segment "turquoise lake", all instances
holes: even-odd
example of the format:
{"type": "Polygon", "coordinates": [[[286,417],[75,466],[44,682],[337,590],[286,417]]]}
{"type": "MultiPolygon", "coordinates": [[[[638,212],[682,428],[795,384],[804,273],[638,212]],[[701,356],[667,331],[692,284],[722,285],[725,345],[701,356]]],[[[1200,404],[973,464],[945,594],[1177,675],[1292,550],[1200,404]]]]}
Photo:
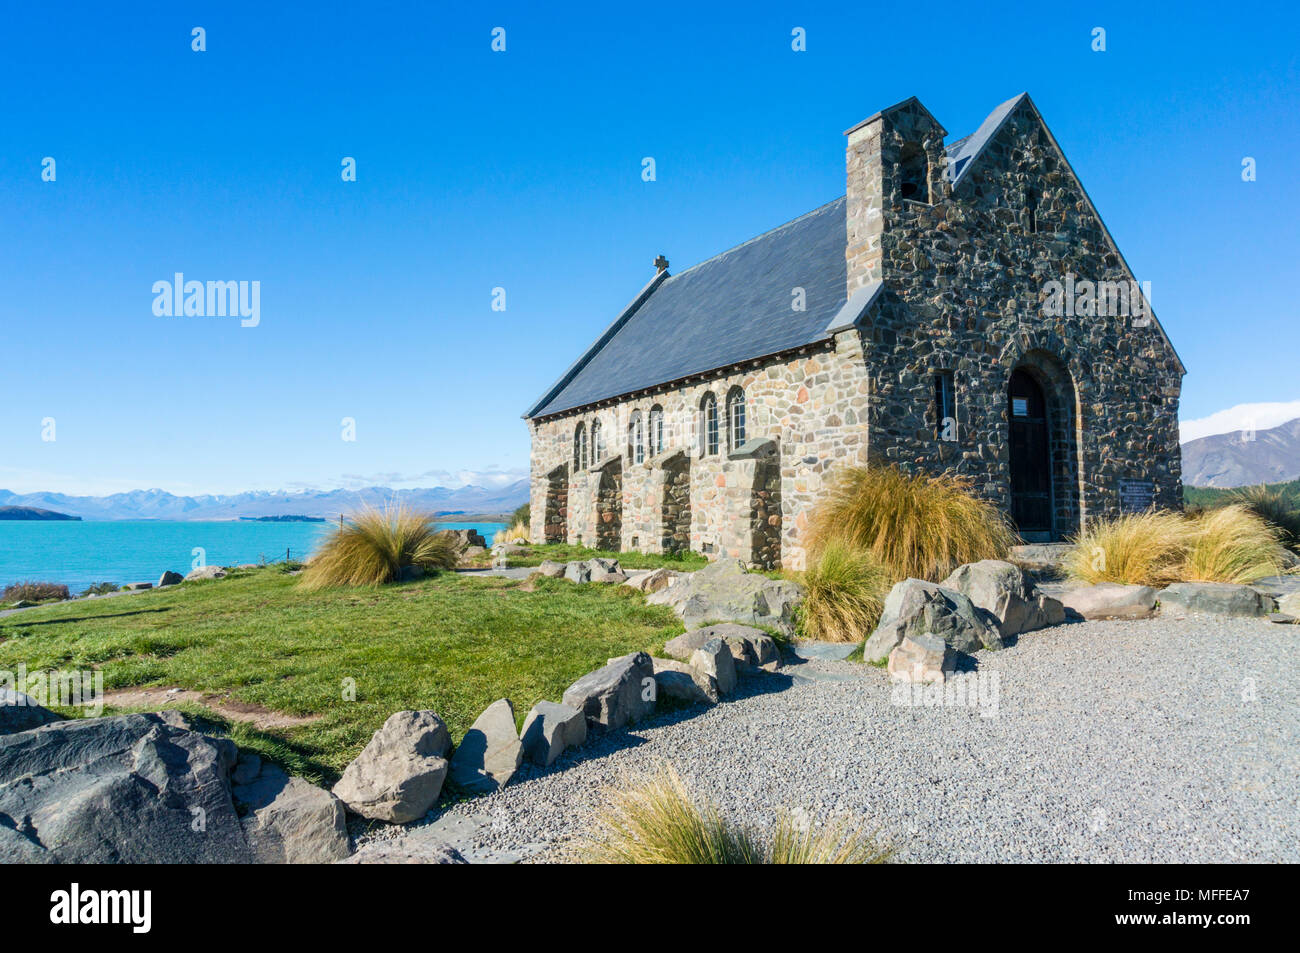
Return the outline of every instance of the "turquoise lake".
{"type": "MultiPolygon", "coordinates": [[[[66,584],[75,594],[93,583],[156,581],[165,569],[187,574],[199,558],[194,549],[203,549],[203,562],[209,565],[229,565],[305,558],[336,524],[328,522],[177,521],[0,521],[0,589],[17,581],[40,581],[66,584]]],[[[440,529],[476,529],[490,542],[503,523],[438,523],[440,529]]]]}

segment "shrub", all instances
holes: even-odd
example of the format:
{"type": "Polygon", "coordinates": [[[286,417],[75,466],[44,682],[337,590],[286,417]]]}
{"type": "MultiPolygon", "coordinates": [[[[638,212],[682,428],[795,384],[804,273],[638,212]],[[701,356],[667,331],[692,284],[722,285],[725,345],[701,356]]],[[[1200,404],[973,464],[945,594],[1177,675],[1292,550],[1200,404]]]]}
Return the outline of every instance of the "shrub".
{"type": "Polygon", "coordinates": [[[531,511],[531,503],[525,503],[516,508],[509,521],[511,526],[522,525],[526,530],[530,527],[531,511]]]}
{"type": "Polygon", "coordinates": [[[814,509],[811,531],[811,546],[813,558],[834,540],[870,553],[896,579],[915,577],[938,581],[962,564],[983,559],[1003,559],[1018,539],[1004,516],[993,504],[975,497],[967,480],[957,476],[906,476],[893,466],[849,467],[838,474],[825,498],[814,509]]]}
{"type": "Polygon", "coordinates": [[[1179,581],[1222,582],[1244,584],[1285,571],[1285,552],[1280,543],[1281,532],[1243,505],[1234,504],[1200,512],[1193,517],[1169,511],[1155,511],[1095,522],[1075,540],[1076,545],[1065,558],[1068,574],[1089,583],[1108,582],[1160,586],[1179,581]]]}
{"type": "Polygon", "coordinates": [[[418,566],[431,571],[454,568],[457,562],[457,554],[449,538],[440,534],[433,521],[433,514],[416,512],[403,507],[379,509],[367,508],[356,514],[331,533],[302,573],[301,583],[307,590],[338,585],[376,585],[394,580],[405,566],[418,566]]]}
{"type": "Polygon", "coordinates": [[[88,586],[81,594],[83,597],[91,595],[103,595],[109,593],[119,591],[119,584],[108,582],[102,582],[88,586]]]}
{"type": "Polygon", "coordinates": [[[1191,542],[1181,569],[1181,578],[1188,581],[1217,582],[1248,584],[1264,577],[1281,574],[1285,570],[1284,550],[1280,542],[1284,531],[1271,524],[1245,505],[1233,504],[1206,513],[1196,520],[1188,521],[1192,529],[1191,542]]]}
{"type": "Polygon", "coordinates": [[[3,600],[12,602],[24,600],[34,602],[49,600],[65,600],[70,598],[70,591],[66,585],[44,582],[33,582],[29,581],[10,585],[3,591],[3,600]]]}
{"type": "Polygon", "coordinates": [[[1263,484],[1234,490],[1227,499],[1231,503],[1243,505],[1256,515],[1275,526],[1281,531],[1280,542],[1293,550],[1300,550],[1300,509],[1296,508],[1295,499],[1277,489],[1263,484]]]}
{"type": "Polygon", "coordinates": [[[861,641],[877,626],[883,607],[883,600],[894,580],[869,552],[856,550],[839,541],[832,541],[822,548],[800,580],[805,588],[805,598],[799,609],[799,630],[803,637],[823,641],[848,643],[861,641]]]}
{"type": "Polygon", "coordinates": [[[1065,567],[1069,576],[1092,584],[1107,582],[1156,586],[1163,586],[1178,580],[1189,544],[1189,522],[1177,512],[1153,511],[1092,522],[1085,531],[1073,540],[1075,545],[1066,556],[1065,567]]]}
{"type": "Polygon", "coordinates": [[[666,864],[883,863],[891,853],[877,846],[872,838],[840,821],[820,830],[801,830],[787,813],[781,816],[766,842],[754,832],[727,822],[713,804],[693,798],[672,767],[667,765],[647,781],[612,792],[609,803],[597,816],[595,837],[578,843],[578,858],[589,863],[666,864]]]}

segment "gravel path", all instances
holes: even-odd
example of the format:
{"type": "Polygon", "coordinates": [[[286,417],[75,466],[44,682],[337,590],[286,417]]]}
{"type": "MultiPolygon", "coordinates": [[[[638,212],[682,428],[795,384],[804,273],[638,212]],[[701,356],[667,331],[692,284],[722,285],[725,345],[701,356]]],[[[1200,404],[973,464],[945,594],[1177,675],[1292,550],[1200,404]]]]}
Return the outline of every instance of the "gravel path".
{"type": "Polygon", "coordinates": [[[906,707],[891,703],[892,686],[884,671],[847,662],[817,661],[791,665],[783,675],[752,678],[733,699],[701,713],[663,715],[631,732],[617,733],[570,754],[548,772],[527,767],[508,789],[452,807],[420,826],[376,833],[378,839],[398,838],[408,850],[449,840],[473,860],[557,860],[565,841],[581,829],[606,786],[670,760],[690,786],[736,818],[755,824],[783,806],[821,817],[839,813],[862,819],[896,847],[901,860],[920,862],[1013,861],[1162,862],[1300,861],[1300,626],[1202,617],[1192,619],[1078,623],[1027,634],[1004,651],[979,655],[980,676],[997,681],[996,713],[987,718],[973,707],[906,707]]]}

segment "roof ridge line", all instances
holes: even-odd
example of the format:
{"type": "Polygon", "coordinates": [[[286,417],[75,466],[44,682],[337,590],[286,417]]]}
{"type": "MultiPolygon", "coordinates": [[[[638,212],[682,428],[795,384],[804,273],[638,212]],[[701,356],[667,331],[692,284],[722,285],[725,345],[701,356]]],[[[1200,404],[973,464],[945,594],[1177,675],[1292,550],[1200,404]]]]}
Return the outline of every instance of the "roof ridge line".
{"type": "Polygon", "coordinates": [[[760,240],[781,230],[804,220],[824,210],[845,198],[845,196],[841,195],[807,212],[714,255],[695,264],[672,277],[680,277],[690,273],[690,272],[760,240]]]}

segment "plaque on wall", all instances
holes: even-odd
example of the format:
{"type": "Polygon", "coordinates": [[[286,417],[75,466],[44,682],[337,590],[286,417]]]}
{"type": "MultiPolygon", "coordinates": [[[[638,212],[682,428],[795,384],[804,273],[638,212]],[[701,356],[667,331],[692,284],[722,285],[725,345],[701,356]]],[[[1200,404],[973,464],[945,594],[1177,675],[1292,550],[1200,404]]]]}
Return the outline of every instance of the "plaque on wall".
{"type": "Polygon", "coordinates": [[[1154,504],[1155,492],[1154,483],[1149,480],[1120,479],[1119,484],[1120,506],[1122,513],[1140,513],[1149,510],[1154,504]]]}

